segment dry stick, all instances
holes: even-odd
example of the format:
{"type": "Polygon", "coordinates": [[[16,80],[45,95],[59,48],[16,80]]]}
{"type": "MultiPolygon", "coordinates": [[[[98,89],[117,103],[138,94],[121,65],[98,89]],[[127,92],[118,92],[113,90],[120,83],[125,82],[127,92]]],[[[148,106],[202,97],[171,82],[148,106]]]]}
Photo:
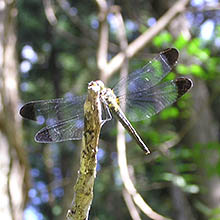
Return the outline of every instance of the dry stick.
{"type": "Polygon", "coordinates": [[[125,57],[130,58],[134,56],[138,52],[145,47],[147,43],[149,43],[151,39],[155,36],[169,24],[169,23],[178,13],[183,12],[186,6],[189,2],[191,0],[179,0],[157,21],[157,23],[146,31],[132,42],[129,44],[125,52],[126,53],[121,52],[119,53],[114,57],[110,61],[105,68],[105,81],[107,81],[113,73],[117,71],[121,66],[125,58],[125,57]]]}
{"type": "Polygon", "coordinates": [[[96,82],[90,82],[88,88],[88,96],[86,101],[84,105],[84,132],[82,142],[82,148],[80,162],[80,169],[76,183],[74,187],[74,196],[72,204],[72,207],[68,210],[67,217],[68,220],[83,220],[88,219],[88,216],[93,197],[93,190],[94,182],[96,175],[97,154],[99,137],[101,125],[101,106],[99,97],[100,93],[100,86],[98,86],[96,82]]]}
{"type": "Polygon", "coordinates": [[[52,3],[51,0],[43,0],[43,2],[45,14],[49,23],[53,26],[57,24],[57,19],[55,15],[54,8],[52,3]]]}
{"type": "Polygon", "coordinates": [[[97,67],[99,68],[100,72],[100,78],[105,84],[105,73],[107,64],[108,46],[108,40],[109,30],[107,20],[108,10],[108,6],[106,1],[104,0],[96,0],[97,3],[99,7],[99,24],[100,22],[99,29],[99,38],[97,54],[97,67]]]}
{"type": "Polygon", "coordinates": [[[141,217],[140,219],[139,213],[133,201],[131,196],[126,189],[123,189],[122,194],[123,192],[123,197],[128,208],[130,215],[133,220],[141,220],[141,217]]]}
{"type": "MultiPolygon", "coordinates": [[[[121,51],[124,53],[128,45],[126,34],[126,32],[124,22],[121,14],[119,10],[119,7],[115,7],[114,9],[117,31],[117,35],[120,45],[121,51]]],[[[126,188],[124,189],[123,190],[123,194],[122,194],[126,204],[129,212],[132,219],[136,220],[140,220],[141,219],[139,215],[139,213],[132,199],[132,196],[129,191],[128,192],[126,188]]],[[[125,147],[125,130],[123,126],[118,122],[117,125],[117,133],[118,131],[117,140],[117,148],[120,148],[120,143],[124,145],[125,147]]],[[[122,65],[120,75],[121,78],[126,78],[128,74],[128,59],[125,59],[125,60],[122,65]]],[[[126,152],[124,151],[118,151],[118,161],[120,173],[124,172],[123,171],[121,166],[120,165],[119,161],[121,161],[121,157],[122,158],[126,157],[126,152]],[[125,154],[123,156],[122,152],[123,153],[125,154]]],[[[122,87],[120,93],[125,94],[126,90],[125,85],[123,89],[122,87]]],[[[124,111],[126,106],[124,105],[125,106],[121,106],[122,110],[124,111]]],[[[128,168],[127,163],[123,165],[125,166],[128,171],[128,168]]],[[[124,180],[125,182],[126,180],[124,179],[122,179],[124,186],[125,186],[124,180]]]]}
{"type": "Polygon", "coordinates": [[[134,185],[129,176],[129,173],[127,167],[127,162],[125,150],[125,139],[123,135],[119,134],[119,138],[117,140],[117,144],[118,156],[119,154],[122,155],[118,158],[119,162],[119,166],[121,171],[121,177],[125,186],[126,189],[132,197],[134,201],[142,211],[144,213],[149,217],[152,219],[158,220],[162,220],[169,219],[160,215],[151,209],[146,203],[141,196],[137,191],[134,185]]]}

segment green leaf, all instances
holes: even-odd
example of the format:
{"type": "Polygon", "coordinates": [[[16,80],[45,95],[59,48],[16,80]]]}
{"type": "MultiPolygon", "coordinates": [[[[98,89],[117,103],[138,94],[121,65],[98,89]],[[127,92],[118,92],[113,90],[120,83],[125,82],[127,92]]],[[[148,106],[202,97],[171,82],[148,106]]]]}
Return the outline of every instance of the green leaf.
{"type": "Polygon", "coordinates": [[[188,45],[187,50],[189,54],[193,55],[197,55],[200,50],[199,48],[201,44],[201,40],[198,38],[194,38],[188,45]]]}
{"type": "Polygon", "coordinates": [[[169,118],[177,118],[179,115],[179,111],[176,107],[170,106],[172,107],[169,107],[163,110],[160,114],[161,119],[165,120],[169,118]]]}
{"type": "Polygon", "coordinates": [[[174,43],[174,46],[178,49],[180,50],[181,49],[185,47],[185,46],[188,42],[188,40],[181,34],[176,40],[174,43]]]}
{"type": "Polygon", "coordinates": [[[169,81],[175,79],[176,75],[174,72],[170,72],[165,78],[165,81],[169,81]]]}
{"type": "Polygon", "coordinates": [[[207,62],[207,68],[209,72],[215,72],[217,68],[217,66],[219,63],[219,59],[215,57],[210,57],[209,60],[209,62],[207,62]]]}
{"type": "Polygon", "coordinates": [[[194,64],[193,63],[190,67],[190,72],[194,75],[198,77],[205,78],[206,78],[206,75],[204,71],[201,66],[194,64]]]}
{"type": "Polygon", "coordinates": [[[186,75],[190,73],[190,70],[188,66],[182,64],[178,64],[176,68],[178,73],[183,74],[181,75],[186,75]]]}
{"type": "Polygon", "coordinates": [[[153,39],[153,44],[157,47],[163,47],[161,46],[165,43],[169,43],[172,42],[173,39],[171,34],[167,32],[163,32],[157,36],[153,39]]]}
{"type": "Polygon", "coordinates": [[[204,61],[209,60],[210,56],[210,52],[208,48],[205,49],[200,51],[200,54],[199,52],[198,56],[201,61],[204,61]]]}
{"type": "Polygon", "coordinates": [[[201,40],[197,38],[196,38],[192,40],[188,45],[187,49],[188,53],[197,57],[202,61],[203,61],[203,62],[208,60],[210,56],[210,50],[207,48],[201,48],[201,40]]]}
{"type": "Polygon", "coordinates": [[[220,25],[217,25],[216,30],[216,37],[220,37],[220,25]]]}

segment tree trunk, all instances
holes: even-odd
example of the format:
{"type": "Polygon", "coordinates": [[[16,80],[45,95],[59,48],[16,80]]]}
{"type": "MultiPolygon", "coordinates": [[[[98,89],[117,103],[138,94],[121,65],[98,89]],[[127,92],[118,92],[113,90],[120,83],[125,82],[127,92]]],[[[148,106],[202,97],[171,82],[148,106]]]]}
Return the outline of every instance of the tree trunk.
{"type": "Polygon", "coordinates": [[[200,185],[206,189],[206,190],[202,195],[203,200],[209,208],[215,208],[220,207],[220,177],[215,174],[215,175],[211,175],[211,170],[213,169],[215,170],[219,162],[219,149],[211,148],[207,145],[210,143],[218,142],[218,126],[214,119],[212,111],[210,107],[209,100],[210,100],[209,95],[208,89],[204,81],[196,79],[198,80],[194,81],[194,87],[192,91],[193,96],[194,113],[192,116],[192,120],[195,120],[195,123],[190,133],[189,141],[190,141],[193,148],[192,150],[196,150],[199,154],[196,162],[198,163],[198,179],[200,185]]]}
{"type": "Polygon", "coordinates": [[[1,1],[0,24],[1,29],[0,42],[0,165],[1,169],[0,176],[0,195],[1,199],[0,206],[0,219],[13,219],[20,220],[22,219],[24,206],[27,198],[27,191],[29,187],[29,174],[26,155],[22,145],[21,130],[21,120],[18,114],[18,103],[19,99],[18,94],[18,82],[17,77],[18,73],[17,68],[17,59],[15,55],[16,45],[15,20],[17,14],[17,10],[15,7],[15,1],[8,1],[1,1]]]}

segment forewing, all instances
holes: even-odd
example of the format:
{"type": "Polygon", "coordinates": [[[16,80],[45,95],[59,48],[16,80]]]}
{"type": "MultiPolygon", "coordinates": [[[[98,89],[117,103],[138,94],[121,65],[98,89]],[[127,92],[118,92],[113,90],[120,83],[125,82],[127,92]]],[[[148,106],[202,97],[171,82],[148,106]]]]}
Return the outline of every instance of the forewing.
{"type": "Polygon", "coordinates": [[[134,72],[128,75],[128,77],[121,80],[119,82],[113,89],[114,93],[117,95],[126,95],[119,92],[124,88],[125,88],[126,94],[129,95],[130,93],[134,93],[142,90],[146,90],[153,87],[154,86],[162,80],[171,70],[176,63],[179,55],[178,51],[174,48],[170,48],[162,52],[147,64],[141,69],[134,72]]]}
{"type": "Polygon", "coordinates": [[[36,142],[45,143],[49,143],[65,141],[72,140],[78,140],[82,138],[82,135],[84,126],[84,122],[83,117],[75,117],[77,118],[72,118],[72,119],[60,122],[52,126],[48,126],[42,129],[36,134],[35,139],[36,142]]]}
{"type": "Polygon", "coordinates": [[[119,102],[126,101],[126,114],[130,121],[139,121],[150,117],[156,114],[166,107],[170,105],[176,101],[180,97],[186,93],[193,85],[192,81],[189,79],[180,77],[174,80],[159,84],[149,88],[140,90],[140,91],[128,94],[126,97],[119,97],[119,102]]]}
{"type": "Polygon", "coordinates": [[[38,121],[41,123],[45,122],[45,120],[48,125],[52,125],[62,121],[78,117],[82,117],[80,116],[83,115],[83,107],[86,97],[87,96],[74,96],[72,95],[65,98],[54,99],[50,100],[45,100],[35,101],[27,103],[21,108],[20,113],[22,117],[32,120],[38,121]]]}

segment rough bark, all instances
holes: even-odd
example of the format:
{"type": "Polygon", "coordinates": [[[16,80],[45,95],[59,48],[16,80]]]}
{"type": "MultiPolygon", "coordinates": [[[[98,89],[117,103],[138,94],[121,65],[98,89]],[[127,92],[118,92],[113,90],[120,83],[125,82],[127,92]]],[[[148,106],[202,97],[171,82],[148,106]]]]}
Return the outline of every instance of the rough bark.
{"type": "Polygon", "coordinates": [[[84,106],[84,132],[82,142],[82,148],[80,162],[80,168],[78,177],[76,183],[74,187],[74,194],[73,201],[71,209],[68,210],[67,217],[68,220],[83,220],[88,219],[88,216],[92,201],[93,197],[93,190],[94,182],[96,175],[97,156],[99,136],[101,127],[101,109],[100,96],[99,98],[101,87],[95,82],[90,82],[88,89],[88,96],[84,106]]]}

